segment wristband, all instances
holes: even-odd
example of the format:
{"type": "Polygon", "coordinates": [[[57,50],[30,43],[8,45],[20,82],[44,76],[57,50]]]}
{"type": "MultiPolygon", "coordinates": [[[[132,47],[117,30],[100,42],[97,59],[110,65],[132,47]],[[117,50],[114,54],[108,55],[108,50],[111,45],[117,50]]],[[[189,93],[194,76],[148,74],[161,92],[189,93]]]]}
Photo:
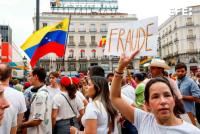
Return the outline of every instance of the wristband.
{"type": "Polygon", "coordinates": [[[115,72],[114,76],[116,77],[123,78],[123,74],[120,74],[115,72]]]}
{"type": "Polygon", "coordinates": [[[119,72],[115,70],[115,73],[118,74],[123,75],[125,73],[123,72],[119,72]]]}

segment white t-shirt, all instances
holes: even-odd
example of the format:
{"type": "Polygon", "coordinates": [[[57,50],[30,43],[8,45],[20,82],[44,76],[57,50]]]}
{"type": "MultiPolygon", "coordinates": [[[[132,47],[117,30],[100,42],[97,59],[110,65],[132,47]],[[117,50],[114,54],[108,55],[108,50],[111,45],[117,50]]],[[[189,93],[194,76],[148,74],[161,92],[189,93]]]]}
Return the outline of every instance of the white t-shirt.
{"type": "MultiPolygon", "coordinates": [[[[108,116],[106,110],[103,105],[100,101],[92,101],[94,102],[89,102],[87,106],[86,105],[85,113],[82,118],[81,120],[84,127],[85,125],[85,121],[88,119],[96,119],[97,121],[97,134],[107,134],[108,132],[108,116]]],[[[113,133],[116,134],[118,133],[117,127],[116,125],[113,133]]]]}
{"type": "Polygon", "coordinates": [[[38,90],[36,94],[34,94],[35,96],[35,98],[31,104],[30,112],[29,121],[32,120],[42,120],[42,122],[37,126],[27,128],[27,134],[52,134],[51,114],[52,108],[52,107],[48,91],[46,87],[46,84],[39,89],[38,90]]]}
{"type": "Polygon", "coordinates": [[[12,104],[16,110],[17,114],[22,113],[23,113],[27,110],[26,107],[25,98],[22,92],[18,91],[15,89],[10,87],[6,87],[4,93],[5,96],[10,104],[12,104]]]}
{"type": "Polygon", "coordinates": [[[77,90],[76,94],[81,100],[82,101],[86,100],[85,96],[82,94],[83,93],[77,90]]]}
{"type": "Polygon", "coordinates": [[[12,127],[16,127],[17,125],[17,114],[15,109],[12,104],[11,106],[10,104],[10,107],[6,109],[5,108],[4,117],[2,121],[2,124],[0,126],[0,134],[10,134],[11,129],[12,127]]]}
{"type": "MultiPolygon", "coordinates": [[[[131,99],[122,93],[121,92],[121,96],[124,101],[130,105],[131,105],[136,103],[131,99]]],[[[109,85],[109,91],[111,89],[111,85],[109,85]]],[[[89,102],[91,102],[90,98],[89,97],[89,102]]]]}
{"type": "Polygon", "coordinates": [[[61,92],[60,89],[61,88],[54,88],[50,86],[47,86],[47,90],[48,90],[51,101],[53,99],[55,95],[61,92]]]}
{"type": "Polygon", "coordinates": [[[135,89],[130,85],[127,84],[121,87],[121,93],[128,97],[130,99],[134,102],[135,102],[135,89]]]}
{"type": "Polygon", "coordinates": [[[53,99],[53,109],[59,109],[58,115],[57,116],[56,121],[63,119],[68,119],[73,117],[77,115],[78,115],[80,110],[84,109],[84,107],[83,103],[79,97],[77,95],[72,101],[70,98],[67,93],[62,92],[60,93],[55,95],[53,99]],[[76,113],[76,115],[75,115],[70,106],[65,98],[66,96],[68,100],[76,113]],[[63,93],[65,96],[65,97],[62,95],[63,93]]]}
{"type": "Polygon", "coordinates": [[[188,123],[184,121],[183,122],[181,125],[173,126],[164,126],[157,123],[155,118],[153,114],[152,113],[148,113],[139,109],[135,108],[134,115],[134,124],[138,131],[138,134],[200,134],[200,129],[199,129],[191,124],[188,123]]]}

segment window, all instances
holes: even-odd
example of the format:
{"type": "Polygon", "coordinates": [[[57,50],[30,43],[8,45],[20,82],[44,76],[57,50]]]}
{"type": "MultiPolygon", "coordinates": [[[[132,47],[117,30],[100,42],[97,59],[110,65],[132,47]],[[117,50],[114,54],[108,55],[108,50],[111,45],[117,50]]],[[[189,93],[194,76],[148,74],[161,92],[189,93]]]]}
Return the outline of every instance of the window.
{"type": "Polygon", "coordinates": [[[69,52],[69,58],[73,58],[74,56],[74,50],[72,48],[69,52]]]}
{"type": "Polygon", "coordinates": [[[192,18],[191,17],[187,17],[187,23],[192,23],[192,18]]]}
{"type": "Polygon", "coordinates": [[[86,72],[87,68],[87,63],[80,63],[80,70],[83,71],[85,70],[86,72]]]}
{"type": "Polygon", "coordinates": [[[85,41],[85,36],[80,36],[80,43],[84,43],[85,41]]]}
{"type": "Polygon", "coordinates": [[[74,36],[69,36],[69,42],[72,43],[74,42],[74,36]]]}
{"type": "Polygon", "coordinates": [[[79,32],[86,32],[86,29],[83,23],[81,23],[79,27],[79,32]]]}
{"type": "Polygon", "coordinates": [[[90,52],[92,52],[92,58],[95,58],[96,56],[96,50],[94,49],[90,52]]]}
{"type": "Polygon", "coordinates": [[[96,28],[95,24],[90,24],[90,32],[96,32],[96,28]]]}
{"type": "Polygon", "coordinates": [[[70,32],[75,32],[75,24],[73,23],[71,23],[69,29],[70,32]]]}
{"type": "Polygon", "coordinates": [[[96,37],[95,36],[91,36],[91,41],[92,43],[95,42],[96,37]]]}
{"type": "Polygon", "coordinates": [[[74,63],[69,63],[68,71],[72,71],[76,70],[76,64],[74,63]]]}
{"type": "Polygon", "coordinates": [[[101,24],[100,29],[101,32],[107,32],[107,28],[106,24],[101,24]]]}
{"type": "Polygon", "coordinates": [[[193,30],[191,29],[188,30],[188,35],[193,35],[193,30]]]}
{"type": "Polygon", "coordinates": [[[190,51],[194,51],[194,43],[193,42],[189,42],[188,50],[190,51]]]}
{"type": "Polygon", "coordinates": [[[80,56],[81,58],[85,58],[85,50],[81,49],[83,50],[80,50],[80,56]]]}

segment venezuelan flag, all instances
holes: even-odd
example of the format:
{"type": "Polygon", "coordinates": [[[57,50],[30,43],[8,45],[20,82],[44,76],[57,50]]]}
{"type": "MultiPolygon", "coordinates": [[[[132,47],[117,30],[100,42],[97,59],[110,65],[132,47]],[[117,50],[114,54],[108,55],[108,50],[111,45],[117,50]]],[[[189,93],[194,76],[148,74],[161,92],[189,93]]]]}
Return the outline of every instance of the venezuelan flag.
{"type": "Polygon", "coordinates": [[[45,55],[49,53],[54,53],[58,56],[60,57],[64,56],[65,50],[65,45],[67,41],[67,37],[69,25],[69,19],[64,19],[63,21],[53,25],[49,26],[47,26],[33,33],[25,42],[21,47],[29,57],[31,59],[30,63],[32,67],[34,67],[39,59],[45,55]]]}

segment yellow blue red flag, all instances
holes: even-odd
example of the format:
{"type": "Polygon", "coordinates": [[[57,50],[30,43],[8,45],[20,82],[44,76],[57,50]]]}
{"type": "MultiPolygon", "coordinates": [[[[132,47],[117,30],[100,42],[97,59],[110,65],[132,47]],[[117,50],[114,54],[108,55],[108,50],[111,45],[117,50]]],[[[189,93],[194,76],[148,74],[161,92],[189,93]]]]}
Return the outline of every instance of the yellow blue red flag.
{"type": "Polygon", "coordinates": [[[106,36],[102,36],[102,37],[99,43],[99,47],[104,47],[106,44],[106,36]]]}
{"type": "Polygon", "coordinates": [[[69,19],[64,19],[64,20],[56,24],[49,26],[44,27],[37,31],[32,34],[25,42],[21,47],[29,57],[31,59],[30,63],[32,67],[34,67],[39,59],[45,55],[49,53],[54,53],[58,56],[60,57],[64,56],[65,50],[65,45],[67,41],[68,30],[69,26],[69,19]]]}

